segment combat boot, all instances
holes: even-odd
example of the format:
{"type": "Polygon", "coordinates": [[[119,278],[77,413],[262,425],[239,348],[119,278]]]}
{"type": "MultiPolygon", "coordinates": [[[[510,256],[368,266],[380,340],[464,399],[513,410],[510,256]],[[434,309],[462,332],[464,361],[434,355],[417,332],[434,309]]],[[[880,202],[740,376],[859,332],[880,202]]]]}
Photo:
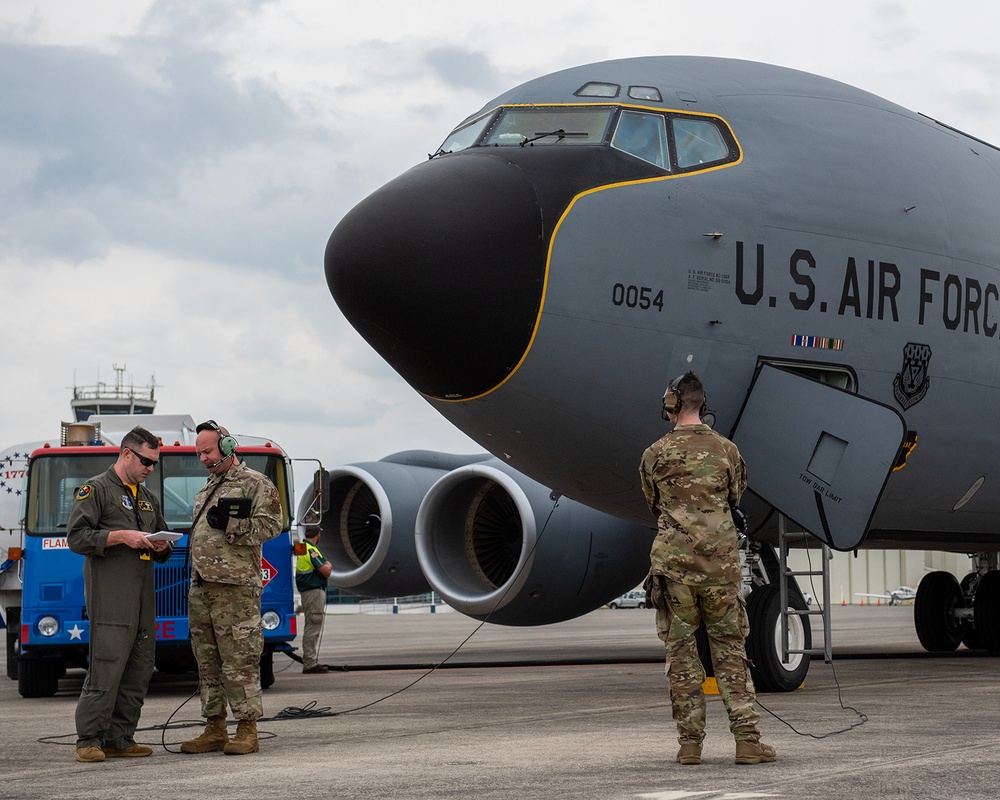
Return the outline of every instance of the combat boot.
{"type": "Polygon", "coordinates": [[[240,755],[258,752],[259,746],[256,722],[255,720],[240,720],[238,723],[237,731],[233,739],[228,742],[223,749],[223,753],[231,755],[240,755]]]}
{"type": "Polygon", "coordinates": [[[683,765],[697,765],[701,764],[701,757],[702,745],[699,743],[688,742],[681,745],[676,758],[677,762],[683,765]]]}
{"type": "Polygon", "coordinates": [[[205,729],[201,735],[194,739],[186,741],[181,744],[181,752],[192,754],[212,752],[223,750],[229,740],[225,715],[208,717],[205,729]]]}
{"type": "Polygon", "coordinates": [[[769,762],[774,762],[776,759],[776,751],[774,747],[759,741],[751,740],[736,740],[736,764],[757,764],[769,762]]]}

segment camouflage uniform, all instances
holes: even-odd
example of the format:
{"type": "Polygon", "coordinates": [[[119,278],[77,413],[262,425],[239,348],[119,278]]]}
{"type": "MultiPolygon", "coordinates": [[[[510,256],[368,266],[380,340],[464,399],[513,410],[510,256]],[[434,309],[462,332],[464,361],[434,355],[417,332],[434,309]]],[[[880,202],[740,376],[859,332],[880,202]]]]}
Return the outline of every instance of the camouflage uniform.
{"type": "Polygon", "coordinates": [[[680,744],[703,742],[705,724],[704,669],[699,658],[694,634],[703,620],[707,630],[716,680],[730,719],[730,729],[737,740],[759,740],[759,714],[754,707],[755,693],[745,652],[745,639],[750,629],[742,593],[737,534],[729,507],[738,504],[746,485],[746,468],[735,444],[703,424],[679,425],[645,451],[640,467],[643,490],[651,511],[658,516],[658,531],[651,549],[651,574],[665,576],[668,609],[656,611],[657,634],[664,642],[672,705],[680,744]]]}
{"type": "Polygon", "coordinates": [[[265,476],[240,463],[218,476],[211,476],[195,498],[196,523],[190,534],[192,580],[189,595],[189,622],[192,645],[198,664],[203,717],[227,716],[227,703],[237,720],[257,720],[263,713],[259,660],[263,650],[263,635],[260,614],[262,544],[281,532],[281,505],[277,490],[265,476]],[[207,503],[214,506],[221,498],[251,498],[251,515],[244,519],[230,518],[225,531],[211,528],[202,512],[207,503]]]}
{"type": "Polygon", "coordinates": [[[155,496],[140,484],[135,495],[123,484],[113,467],[77,489],[67,524],[67,540],[71,551],[85,555],[84,570],[85,596],[90,629],[89,665],[76,710],[77,748],[95,747],[125,750],[135,744],[133,739],[154,665],[156,614],[153,558],[160,563],[170,557],[171,547],[161,552],[135,549],[123,544],[106,547],[111,530],[141,530],[152,532],[167,529],[155,496]]]}

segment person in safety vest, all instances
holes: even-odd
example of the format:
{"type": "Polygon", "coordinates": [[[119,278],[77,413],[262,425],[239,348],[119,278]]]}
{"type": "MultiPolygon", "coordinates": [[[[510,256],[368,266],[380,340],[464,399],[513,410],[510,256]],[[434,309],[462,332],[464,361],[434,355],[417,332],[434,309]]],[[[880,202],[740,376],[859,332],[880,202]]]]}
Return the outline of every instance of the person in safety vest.
{"type": "Polygon", "coordinates": [[[319,674],[329,672],[329,666],[318,663],[319,645],[325,619],[325,610],[327,599],[327,582],[332,570],[332,564],[326,560],[317,546],[322,532],[320,527],[311,526],[306,529],[305,538],[306,553],[296,558],[296,585],[301,597],[301,603],[304,615],[304,626],[302,639],[303,653],[303,674],[319,674]]]}

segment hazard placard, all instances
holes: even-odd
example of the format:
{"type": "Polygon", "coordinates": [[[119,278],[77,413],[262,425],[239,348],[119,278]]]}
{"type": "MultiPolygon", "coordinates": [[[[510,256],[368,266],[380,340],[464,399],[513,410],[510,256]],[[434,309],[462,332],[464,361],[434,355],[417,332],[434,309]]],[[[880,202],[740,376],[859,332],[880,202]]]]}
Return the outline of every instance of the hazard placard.
{"type": "Polygon", "coordinates": [[[261,562],[261,567],[262,587],[266,587],[270,581],[274,579],[277,576],[278,572],[266,559],[262,557],[261,562]]]}

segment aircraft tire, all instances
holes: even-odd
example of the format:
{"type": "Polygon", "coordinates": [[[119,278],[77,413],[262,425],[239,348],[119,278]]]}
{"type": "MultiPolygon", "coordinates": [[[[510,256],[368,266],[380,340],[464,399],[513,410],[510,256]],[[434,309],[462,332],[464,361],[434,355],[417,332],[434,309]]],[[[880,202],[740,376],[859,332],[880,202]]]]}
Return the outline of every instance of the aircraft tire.
{"type": "Polygon", "coordinates": [[[973,607],[974,613],[975,630],[981,647],[992,653],[1000,653],[1000,571],[991,571],[982,576],[976,591],[973,607]]]}
{"type": "Polygon", "coordinates": [[[956,609],[964,607],[964,598],[958,581],[951,573],[942,571],[927,573],[919,584],[914,603],[914,619],[917,635],[924,649],[930,652],[950,652],[956,650],[962,640],[963,624],[954,613],[956,609]]]}
{"type": "MultiPolygon", "coordinates": [[[[782,634],[780,627],[780,587],[774,583],[756,588],[749,596],[747,607],[750,624],[750,632],[746,642],[747,655],[751,663],[751,674],[758,692],[792,692],[801,685],[809,669],[810,655],[791,655],[789,663],[783,663],[781,658],[782,634]]],[[[789,648],[796,650],[806,650],[811,648],[811,628],[807,617],[797,615],[789,618],[789,648]]],[[[788,593],[788,604],[791,609],[806,610],[803,600],[793,591],[788,593]]]]}

